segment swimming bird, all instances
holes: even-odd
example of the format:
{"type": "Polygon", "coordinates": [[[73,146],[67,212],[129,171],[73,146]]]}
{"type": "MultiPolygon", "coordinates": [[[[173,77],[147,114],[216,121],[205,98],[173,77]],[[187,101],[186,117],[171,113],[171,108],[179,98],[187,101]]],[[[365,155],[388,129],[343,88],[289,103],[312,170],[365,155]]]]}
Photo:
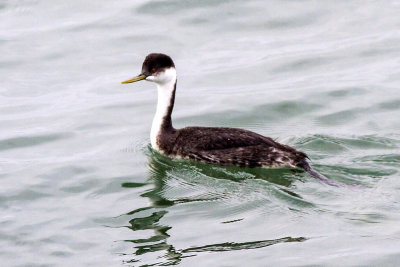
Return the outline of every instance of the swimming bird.
{"type": "Polygon", "coordinates": [[[167,55],[159,53],[151,53],[144,60],[141,73],[133,78],[120,83],[125,84],[144,80],[153,82],[157,85],[158,93],[158,99],[156,111],[152,124],[150,137],[152,148],[164,155],[174,158],[180,158],[222,165],[235,165],[245,167],[283,167],[302,168],[313,176],[329,184],[336,185],[336,183],[312,169],[307,161],[308,157],[305,153],[287,145],[281,144],[268,137],[244,129],[219,127],[188,127],[177,129],[173,127],[171,115],[173,110],[177,83],[177,74],[173,60],[167,55]]]}

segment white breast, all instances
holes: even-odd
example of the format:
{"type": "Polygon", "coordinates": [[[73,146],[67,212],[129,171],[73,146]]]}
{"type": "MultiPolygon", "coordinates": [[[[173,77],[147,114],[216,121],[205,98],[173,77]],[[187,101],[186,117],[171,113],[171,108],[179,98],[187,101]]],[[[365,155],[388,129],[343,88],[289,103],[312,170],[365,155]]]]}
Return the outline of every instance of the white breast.
{"type": "Polygon", "coordinates": [[[160,151],[158,143],[157,144],[158,137],[161,133],[161,128],[163,121],[164,117],[167,115],[168,109],[171,103],[171,100],[173,96],[173,92],[175,88],[176,78],[176,72],[175,68],[169,68],[155,77],[152,76],[148,77],[150,81],[154,81],[157,85],[158,93],[158,100],[156,112],[152,124],[150,138],[153,149],[160,151]]]}

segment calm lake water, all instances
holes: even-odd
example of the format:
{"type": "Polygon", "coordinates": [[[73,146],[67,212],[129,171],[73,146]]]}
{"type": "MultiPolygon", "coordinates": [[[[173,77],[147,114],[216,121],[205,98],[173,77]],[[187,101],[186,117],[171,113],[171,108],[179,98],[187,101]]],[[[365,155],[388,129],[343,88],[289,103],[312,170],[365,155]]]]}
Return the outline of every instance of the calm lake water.
{"type": "Polygon", "coordinates": [[[130,266],[153,265],[211,266],[259,266],[352,265],[399,266],[400,257],[400,1],[394,1],[177,1],[64,1],[25,0],[0,2],[0,247],[0,266],[130,266]],[[337,187],[326,185],[300,170],[280,169],[269,170],[229,168],[171,160],[152,151],[148,140],[157,97],[154,84],[144,82],[122,86],[120,82],[139,73],[143,59],[149,52],[161,52],[171,55],[178,69],[178,89],[173,117],[176,128],[192,125],[238,127],[256,131],[307,152],[317,170],[336,181],[358,187],[337,187]]]}

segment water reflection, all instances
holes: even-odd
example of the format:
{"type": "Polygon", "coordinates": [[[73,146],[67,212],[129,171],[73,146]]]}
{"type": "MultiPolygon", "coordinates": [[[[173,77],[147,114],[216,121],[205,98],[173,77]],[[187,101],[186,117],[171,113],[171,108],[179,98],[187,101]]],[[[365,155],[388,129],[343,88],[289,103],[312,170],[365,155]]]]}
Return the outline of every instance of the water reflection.
{"type": "Polygon", "coordinates": [[[193,247],[186,249],[181,251],[185,253],[192,252],[217,252],[228,251],[248,249],[255,249],[273,245],[275,244],[291,242],[302,242],[307,240],[307,238],[301,237],[294,238],[290,237],[286,237],[282,238],[269,240],[265,240],[249,242],[237,243],[229,242],[209,245],[197,247],[193,247]]]}
{"type": "Polygon", "coordinates": [[[262,168],[246,168],[234,166],[221,166],[197,162],[182,160],[175,160],[164,156],[154,151],[150,147],[148,148],[149,166],[152,174],[157,177],[173,172],[178,169],[178,172],[182,173],[182,170],[187,170],[198,175],[237,182],[249,179],[261,179],[277,185],[289,188],[295,180],[302,179],[302,176],[294,176],[293,173],[303,173],[305,172],[299,169],[279,168],[264,169],[262,168]]]}
{"type": "MultiPolygon", "coordinates": [[[[200,194],[193,197],[180,197],[178,194],[170,196],[166,193],[170,187],[168,183],[177,173],[182,176],[187,175],[186,179],[188,184],[192,183],[190,175],[198,175],[197,180],[200,183],[204,182],[206,177],[212,180],[238,184],[241,186],[242,181],[256,178],[264,180],[276,186],[276,189],[281,193],[276,193],[278,197],[294,198],[301,200],[300,196],[293,192],[290,188],[294,180],[288,176],[293,172],[286,170],[276,170],[268,171],[257,169],[252,169],[244,171],[240,168],[233,167],[231,168],[219,167],[203,164],[172,160],[159,154],[154,152],[149,149],[149,158],[150,180],[154,186],[151,190],[144,193],[140,196],[150,199],[150,206],[139,208],[131,211],[125,214],[134,217],[129,222],[128,228],[134,231],[152,230],[151,237],[129,240],[124,241],[134,243],[133,258],[125,262],[126,264],[137,263],[156,265],[175,265],[181,262],[183,258],[196,256],[197,253],[208,252],[220,252],[238,250],[255,249],[269,246],[280,243],[293,242],[302,242],[307,239],[303,237],[286,237],[269,240],[259,240],[248,242],[227,242],[204,245],[205,246],[194,246],[182,249],[178,249],[170,242],[168,231],[174,226],[161,224],[161,219],[168,214],[168,210],[171,206],[185,203],[207,201],[217,201],[223,199],[225,194],[235,194],[229,190],[219,194],[214,192],[214,185],[205,183],[208,187],[209,194],[200,194]],[[154,261],[149,263],[149,257],[148,253],[155,253],[151,257],[154,261]]],[[[123,183],[122,187],[131,187],[136,183],[123,183]]],[[[220,222],[224,224],[243,220],[242,219],[220,222]]],[[[247,202],[244,198],[243,202],[247,202]]]]}

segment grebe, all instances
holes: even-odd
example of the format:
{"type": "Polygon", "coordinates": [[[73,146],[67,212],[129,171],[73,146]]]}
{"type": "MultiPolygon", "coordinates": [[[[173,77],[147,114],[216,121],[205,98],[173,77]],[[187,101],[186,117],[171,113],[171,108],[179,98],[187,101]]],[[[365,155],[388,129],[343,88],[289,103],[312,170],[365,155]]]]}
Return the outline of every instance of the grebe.
{"type": "Polygon", "coordinates": [[[181,158],[222,165],[235,165],[245,167],[283,167],[302,168],[313,176],[331,185],[338,184],[312,169],[307,161],[308,157],[306,154],[289,146],[281,144],[268,137],[243,129],[234,128],[212,127],[188,127],[180,129],[175,129],[172,124],[171,116],[173,109],[175,97],[177,81],[177,75],[174,63],[168,55],[157,53],[152,53],[147,56],[143,62],[141,74],[131,79],[121,82],[123,84],[136,82],[142,80],[146,80],[156,83],[158,91],[158,100],[156,112],[152,123],[151,132],[151,144],[153,148],[160,153],[173,158],[181,158]]]}

